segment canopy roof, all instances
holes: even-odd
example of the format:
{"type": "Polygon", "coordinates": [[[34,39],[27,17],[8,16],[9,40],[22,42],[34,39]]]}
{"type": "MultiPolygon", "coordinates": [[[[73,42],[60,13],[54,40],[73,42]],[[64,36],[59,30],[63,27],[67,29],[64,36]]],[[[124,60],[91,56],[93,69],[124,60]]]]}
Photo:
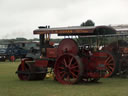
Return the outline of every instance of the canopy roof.
{"type": "Polygon", "coordinates": [[[52,28],[42,28],[34,30],[34,34],[51,34],[66,35],[99,35],[112,34],[116,34],[116,30],[111,27],[107,26],[87,26],[83,27],[79,26],[75,26],[73,27],[66,27],[52,28]]]}

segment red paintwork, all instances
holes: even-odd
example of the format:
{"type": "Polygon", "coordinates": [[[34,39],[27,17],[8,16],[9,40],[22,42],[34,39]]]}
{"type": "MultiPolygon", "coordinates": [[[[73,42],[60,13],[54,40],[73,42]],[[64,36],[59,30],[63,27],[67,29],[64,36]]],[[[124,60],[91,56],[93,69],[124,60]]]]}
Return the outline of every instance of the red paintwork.
{"type": "Polygon", "coordinates": [[[57,53],[58,57],[64,54],[65,53],[71,53],[75,55],[77,55],[79,51],[79,49],[77,43],[72,39],[63,39],[60,43],[58,47],[57,53]]]}
{"type": "Polygon", "coordinates": [[[10,58],[13,63],[15,60],[15,56],[11,56],[10,58]]]}
{"type": "Polygon", "coordinates": [[[57,48],[47,48],[46,52],[47,50],[46,54],[48,58],[56,58],[57,56],[57,48]]]}
{"type": "MultiPolygon", "coordinates": [[[[93,52],[89,51],[84,48],[84,49],[79,50],[77,43],[72,39],[63,39],[60,43],[58,47],[59,48],[46,48],[46,57],[43,57],[38,60],[33,60],[35,61],[34,66],[34,67],[47,68],[52,66],[49,64],[53,64],[54,71],[56,78],[60,83],[65,84],[72,84],[76,83],[81,79],[79,78],[86,79],[91,78],[95,79],[103,77],[103,73],[101,76],[101,71],[104,71],[106,62],[105,61],[106,57],[106,53],[102,52],[93,52]],[[52,62],[48,60],[49,58],[56,59],[56,62],[52,62]],[[80,54],[81,51],[81,55],[82,56],[78,55],[78,53],[80,54]],[[100,64],[105,66],[100,66],[99,66],[100,64]]],[[[21,65],[22,69],[22,71],[24,71],[24,67],[25,61],[28,61],[32,59],[22,59],[21,65]]]]}
{"type": "Polygon", "coordinates": [[[91,53],[93,54],[87,57],[89,58],[85,57],[82,57],[81,59],[84,65],[84,70],[88,70],[86,75],[85,73],[84,75],[86,76],[84,77],[98,78],[102,77],[104,76],[100,74],[99,71],[102,71],[106,69],[105,67],[105,63],[104,60],[105,62],[106,53],[102,52],[94,52],[96,53],[91,53]],[[103,66],[104,67],[100,67],[99,64],[102,64],[103,66]]]}
{"type": "Polygon", "coordinates": [[[93,78],[101,78],[101,75],[100,74],[95,72],[96,73],[92,72],[88,72],[87,75],[88,77],[93,78]]]}
{"type": "Polygon", "coordinates": [[[25,61],[31,61],[31,59],[27,58],[23,58],[21,61],[21,70],[25,71],[24,70],[25,66],[25,61]]]}
{"type": "MultiPolygon", "coordinates": [[[[23,72],[28,71],[29,68],[28,67],[25,63],[25,61],[31,61],[31,59],[29,58],[23,58],[21,61],[21,63],[18,68],[18,71],[22,71],[23,72]]],[[[28,80],[29,78],[29,76],[24,74],[18,74],[19,79],[22,80],[28,80]]]]}
{"type": "Polygon", "coordinates": [[[49,45],[53,46],[54,44],[55,43],[51,41],[50,40],[49,45]]]}
{"type": "Polygon", "coordinates": [[[36,60],[35,62],[35,66],[40,67],[47,67],[48,65],[48,60],[36,60]]]}

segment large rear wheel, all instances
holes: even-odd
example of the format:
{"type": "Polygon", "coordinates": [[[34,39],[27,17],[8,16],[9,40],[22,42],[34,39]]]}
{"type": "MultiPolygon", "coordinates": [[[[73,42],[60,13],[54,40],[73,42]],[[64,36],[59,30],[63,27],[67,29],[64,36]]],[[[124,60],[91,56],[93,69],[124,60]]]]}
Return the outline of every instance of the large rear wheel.
{"type": "Polygon", "coordinates": [[[79,57],[77,56],[75,56],[71,54],[66,53],[68,54],[65,54],[59,57],[56,62],[54,70],[57,81],[61,83],[62,84],[74,84],[78,82],[80,80],[81,80],[83,73],[84,69],[83,71],[83,65],[79,57]]]}

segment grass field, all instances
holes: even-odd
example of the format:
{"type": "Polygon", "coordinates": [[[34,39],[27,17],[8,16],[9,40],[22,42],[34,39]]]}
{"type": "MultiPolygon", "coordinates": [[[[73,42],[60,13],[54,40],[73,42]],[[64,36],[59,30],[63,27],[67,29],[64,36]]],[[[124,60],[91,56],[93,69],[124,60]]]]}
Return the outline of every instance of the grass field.
{"type": "Polygon", "coordinates": [[[10,62],[6,61],[7,62],[0,62],[0,96],[128,96],[128,79],[114,78],[101,79],[99,82],[100,83],[88,83],[72,85],[62,85],[59,83],[55,81],[48,79],[43,80],[45,81],[20,81],[15,73],[16,69],[20,62],[18,61],[14,62],[10,62]]]}

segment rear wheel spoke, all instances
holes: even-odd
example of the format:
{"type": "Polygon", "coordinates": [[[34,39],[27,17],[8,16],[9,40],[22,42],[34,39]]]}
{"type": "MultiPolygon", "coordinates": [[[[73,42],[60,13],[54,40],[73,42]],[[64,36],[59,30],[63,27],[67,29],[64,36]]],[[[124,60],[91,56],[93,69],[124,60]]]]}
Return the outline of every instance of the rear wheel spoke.
{"type": "Polygon", "coordinates": [[[64,61],[63,59],[64,63],[64,64],[67,68],[68,65],[66,59],[64,57],[64,61]]]}
{"type": "Polygon", "coordinates": [[[69,63],[69,65],[70,67],[74,58],[72,56],[69,63]]]}
{"type": "Polygon", "coordinates": [[[67,81],[70,81],[70,76],[71,75],[67,74],[67,79],[66,77],[67,81]]]}
{"type": "Polygon", "coordinates": [[[62,80],[65,76],[66,74],[64,71],[63,74],[61,76],[62,80]]]}
{"type": "Polygon", "coordinates": [[[110,68],[107,67],[107,71],[110,73],[108,74],[112,73],[112,69],[111,71],[110,68]]]}
{"type": "Polygon", "coordinates": [[[77,69],[75,70],[71,70],[78,73],[81,72],[77,69]]]}
{"type": "Polygon", "coordinates": [[[107,67],[113,71],[113,68],[110,66],[107,67]]]}
{"type": "Polygon", "coordinates": [[[72,72],[70,72],[73,78],[78,78],[78,77],[75,73],[71,71],[72,72]]]}
{"type": "Polygon", "coordinates": [[[106,71],[106,75],[104,76],[105,78],[108,77],[112,76],[114,73],[116,69],[116,63],[118,62],[115,61],[116,59],[111,53],[107,52],[106,51],[107,57],[105,61],[106,71]]]}
{"type": "Polygon", "coordinates": [[[106,59],[106,61],[105,62],[109,64],[112,60],[110,56],[106,59]]]}

